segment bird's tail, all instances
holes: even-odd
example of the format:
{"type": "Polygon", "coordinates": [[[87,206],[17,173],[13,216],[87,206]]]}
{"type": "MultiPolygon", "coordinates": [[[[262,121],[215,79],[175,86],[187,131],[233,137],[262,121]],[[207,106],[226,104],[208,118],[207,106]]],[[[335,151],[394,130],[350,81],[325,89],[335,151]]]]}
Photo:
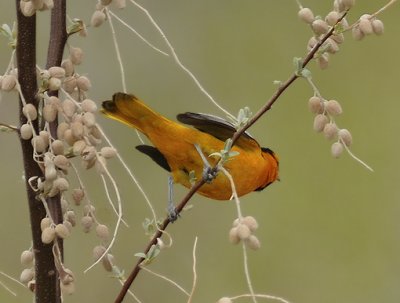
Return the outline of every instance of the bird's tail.
{"type": "Polygon", "coordinates": [[[145,128],[146,126],[159,120],[162,116],[155,112],[147,106],[141,101],[133,95],[123,93],[119,92],[114,94],[112,100],[105,101],[102,103],[102,107],[101,112],[106,116],[126,124],[137,129],[145,134],[145,128]]]}

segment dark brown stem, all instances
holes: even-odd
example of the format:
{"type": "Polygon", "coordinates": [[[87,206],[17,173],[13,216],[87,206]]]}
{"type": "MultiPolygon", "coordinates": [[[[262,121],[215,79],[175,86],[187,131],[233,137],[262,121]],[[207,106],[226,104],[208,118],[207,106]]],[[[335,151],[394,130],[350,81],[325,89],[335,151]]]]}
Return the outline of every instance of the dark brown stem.
{"type": "MultiPolygon", "coordinates": [[[[146,259],[142,257],[137,262],[132,271],[126,280],[119,294],[114,303],[121,303],[123,300],[131,285],[137,276],[141,269],[141,263],[146,259]]],[[[176,214],[180,214],[183,209],[188,202],[201,186],[205,184],[205,180],[202,179],[196,183],[190,190],[182,200],[176,208],[176,214]]],[[[161,237],[164,231],[171,222],[169,218],[166,218],[161,225],[143,252],[146,254],[149,252],[152,246],[157,244],[157,239],[161,237]]]]}
{"type": "MultiPolygon", "coordinates": [[[[250,127],[266,113],[278,99],[281,94],[300,76],[295,73],[284,82],[265,104],[249,121],[246,125],[237,131],[235,133],[232,138],[232,146],[237,139],[250,127]]],[[[131,285],[137,276],[141,269],[141,264],[146,258],[140,258],[125,282],[114,303],[121,303],[123,300],[131,285]]],[[[176,208],[177,215],[179,214],[195,193],[205,184],[205,180],[203,179],[194,184],[194,185],[176,208]]],[[[330,30],[317,44],[307,55],[302,64],[303,69],[312,59],[316,53],[327,39],[333,34],[335,27],[332,27],[330,30]]],[[[160,227],[159,231],[154,235],[152,239],[148,244],[144,251],[145,255],[149,252],[152,246],[157,244],[157,239],[161,237],[163,232],[169,225],[170,221],[167,217],[160,227]]],[[[346,11],[337,22],[338,23],[346,16],[347,12],[346,11]]],[[[218,163],[213,167],[214,171],[218,165],[218,163]]]]}
{"type": "MultiPolygon", "coordinates": [[[[48,303],[57,303],[61,301],[58,289],[58,283],[52,250],[52,245],[43,244],[41,240],[41,232],[40,225],[41,219],[46,216],[46,212],[41,202],[36,199],[36,194],[29,185],[28,180],[32,177],[43,177],[43,173],[39,166],[33,159],[33,148],[29,140],[24,140],[20,139],[22,149],[24,170],[28,200],[32,233],[33,249],[35,256],[35,302],[48,303]]],[[[22,93],[27,103],[31,103],[37,108],[39,103],[37,97],[36,64],[36,15],[30,17],[26,17],[21,13],[19,0],[16,3],[18,28],[17,45],[16,51],[17,55],[18,79],[22,93]]],[[[28,122],[22,112],[23,103],[20,98],[20,104],[19,113],[21,125],[28,122]]],[[[36,132],[40,131],[37,118],[32,124],[36,132]]]]}
{"type": "MultiPolygon", "coordinates": [[[[66,42],[67,41],[66,20],[66,0],[54,0],[54,6],[51,12],[51,19],[50,36],[48,48],[46,68],[49,68],[53,66],[60,66],[62,60],[66,42]]],[[[47,199],[48,204],[51,215],[56,224],[63,222],[60,196],[59,194],[55,196],[47,199]]],[[[58,119],[57,119],[49,124],[49,130],[53,138],[57,139],[57,135],[58,119]]],[[[63,240],[59,238],[57,239],[62,259],[64,258],[63,247],[63,240]]],[[[58,96],[58,91],[49,91],[48,96],[58,96]]]]}

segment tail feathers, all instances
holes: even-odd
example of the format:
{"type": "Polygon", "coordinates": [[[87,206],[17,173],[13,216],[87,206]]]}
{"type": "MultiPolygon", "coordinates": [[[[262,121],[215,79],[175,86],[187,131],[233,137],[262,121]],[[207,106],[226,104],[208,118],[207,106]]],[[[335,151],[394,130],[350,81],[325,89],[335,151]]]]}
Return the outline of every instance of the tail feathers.
{"type": "Polygon", "coordinates": [[[102,108],[101,112],[107,116],[113,119],[121,122],[137,129],[143,132],[143,127],[150,121],[157,119],[159,115],[148,107],[141,101],[133,95],[123,93],[119,92],[114,94],[112,100],[104,101],[102,104],[102,108]]]}

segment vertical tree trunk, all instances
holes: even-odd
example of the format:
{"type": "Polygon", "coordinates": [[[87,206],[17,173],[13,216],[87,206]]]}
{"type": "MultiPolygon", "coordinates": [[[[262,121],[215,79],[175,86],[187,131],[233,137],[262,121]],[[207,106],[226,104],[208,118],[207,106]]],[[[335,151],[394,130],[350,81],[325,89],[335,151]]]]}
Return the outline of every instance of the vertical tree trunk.
{"type": "MultiPolygon", "coordinates": [[[[55,265],[52,249],[52,244],[43,244],[41,240],[41,232],[40,225],[41,219],[47,215],[41,201],[36,199],[37,194],[33,191],[28,182],[31,177],[38,177],[43,178],[43,173],[40,167],[33,159],[33,149],[30,140],[26,140],[20,139],[22,151],[30,218],[32,233],[33,250],[35,255],[35,302],[46,303],[57,303],[61,302],[61,294],[58,275],[55,265]]],[[[22,93],[27,103],[31,103],[38,109],[39,101],[37,94],[38,90],[37,83],[36,60],[36,14],[31,17],[26,17],[21,13],[20,6],[20,0],[16,0],[16,4],[18,28],[17,45],[16,51],[17,55],[18,79],[22,93]]],[[[67,36],[65,26],[65,0],[54,0],[55,6],[52,12],[52,24],[47,66],[60,65],[67,36]]],[[[60,203],[60,197],[51,200],[51,208],[52,217],[58,222],[62,221],[62,217],[60,203]]],[[[22,113],[23,103],[20,98],[20,106],[19,110],[20,122],[20,126],[28,121],[22,113]]],[[[40,126],[37,119],[32,123],[37,134],[40,130],[40,126]]],[[[52,127],[52,134],[58,125],[55,123],[52,127]]]]}

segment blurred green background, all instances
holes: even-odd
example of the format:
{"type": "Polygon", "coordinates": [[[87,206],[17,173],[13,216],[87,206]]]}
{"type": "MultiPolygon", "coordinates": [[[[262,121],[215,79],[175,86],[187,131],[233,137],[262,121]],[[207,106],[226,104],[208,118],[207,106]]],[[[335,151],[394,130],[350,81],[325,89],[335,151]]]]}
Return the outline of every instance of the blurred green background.
{"type": "MultiPolygon", "coordinates": [[[[306,82],[300,79],[282,96],[273,108],[250,130],[260,143],[276,151],[281,159],[281,180],[260,193],[254,193],[242,198],[243,214],[256,216],[260,225],[257,235],[263,246],[258,252],[249,252],[250,272],[256,292],[281,296],[294,303],[377,302],[398,303],[400,299],[400,211],[398,113],[400,109],[399,79],[397,72],[400,67],[398,56],[400,49],[397,6],[381,15],[386,27],[384,35],[355,42],[348,35],[339,53],[331,58],[330,69],[321,72],[313,62],[310,66],[315,82],[325,97],[340,100],[345,112],[337,121],[338,125],[351,131],[355,140],[351,150],[375,169],[373,174],[345,154],[339,160],[330,157],[330,145],[323,136],[312,131],[313,116],[307,110],[307,100],[313,94],[306,82]]],[[[182,61],[198,78],[211,95],[232,113],[248,105],[254,112],[267,101],[276,88],[271,82],[286,79],[293,72],[292,57],[305,56],[305,47],[311,33],[308,27],[297,19],[296,1],[180,0],[151,0],[142,2],[162,28],[182,61]]],[[[174,240],[173,247],[162,252],[151,268],[172,278],[189,290],[192,284],[192,250],[194,239],[198,236],[197,257],[198,282],[193,302],[215,302],[220,296],[232,296],[248,292],[243,272],[242,252],[240,246],[232,246],[228,241],[228,232],[236,214],[234,203],[220,203],[197,196],[192,200],[193,210],[184,213],[168,230],[174,240]]],[[[170,118],[183,111],[207,112],[224,116],[209,101],[172,59],[156,53],[125,28],[114,20],[127,78],[128,90],[139,96],[155,109],[170,118]]],[[[30,234],[19,143],[14,134],[1,134],[1,194],[0,231],[1,247],[0,270],[18,278],[23,267],[19,263],[20,252],[30,246],[30,234]]],[[[69,45],[82,47],[85,53],[84,63],[77,68],[78,73],[88,75],[92,82],[90,97],[99,103],[122,89],[120,75],[108,24],[96,29],[89,28],[88,38],[72,37],[69,45]]],[[[76,275],[77,291],[64,302],[112,302],[121,286],[99,266],[84,275],[83,270],[92,263],[91,250],[98,243],[94,234],[83,234],[78,226],[65,244],[66,264],[76,275]]],[[[136,260],[135,254],[144,248],[147,240],[141,227],[143,220],[151,215],[142,197],[117,160],[110,160],[109,165],[122,193],[124,216],[131,228],[122,227],[113,251],[119,266],[129,272],[136,260]]],[[[164,215],[167,187],[167,174],[148,158],[133,149],[140,142],[132,129],[99,116],[99,121],[152,200],[160,216],[164,215]]],[[[143,302],[186,302],[186,298],[176,289],[159,279],[142,272],[132,289],[143,302]]],[[[113,227],[116,219],[107,203],[100,179],[94,171],[82,172],[91,199],[96,203],[98,220],[113,227]]],[[[146,38],[163,50],[167,49],[162,39],[146,17],[135,7],[129,4],[125,10],[117,13],[146,38]]],[[[18,124],[16,97],[10,94],[3,94],[0,106],[0,122],[18,124]]],[[[49,28],[48,13],[40,13],[38,23],[38,63],[44,66],[49,28]]],[[[68,16],[89,22],[96,1],[68,1],[68,16]]],[[[4,278],[0,279],[19,294],[16,299],[0,287],[0,302],[31,302],[31,293],[4,278]]],[[[386,3],[381,1],[360,1],[348,17],[354,22],[361,14],[375,11],[386,3]]],[[[332,7],[332,1],[310,0],[302,4],[312,8],[315,14],[325,16],[332,7]]],[[[1,1],[0,6],[0,23],[12,23],[15,18],[13,2],[1,1]]],[[[0,39],[0,68],[3,72],[8,65],[10,52],[5,39],[0,39]]],[[[176,201],[186,193],[184,188],[175,186],[176,201]]]]}

